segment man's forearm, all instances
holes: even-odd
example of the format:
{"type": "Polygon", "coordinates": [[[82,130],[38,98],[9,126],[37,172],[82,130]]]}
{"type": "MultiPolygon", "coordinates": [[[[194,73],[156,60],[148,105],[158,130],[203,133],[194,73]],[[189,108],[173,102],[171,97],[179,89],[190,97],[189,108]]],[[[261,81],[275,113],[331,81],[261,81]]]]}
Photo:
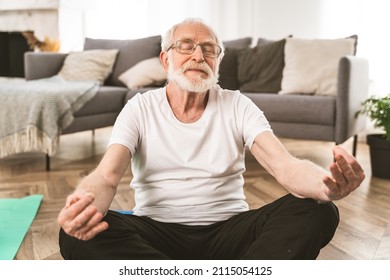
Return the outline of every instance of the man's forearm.
{"type": "Polygon", "coordinates": [[[94,202],[92,204],[97,207],[98,211],[103,214],[107,212],[110,206],[115,195],[117,186],[111,184],[100,175],[99,175],[96,170],[90,174],[83,179],[75,191],[80,191],[91,194],[94,198],[94,202]]]}
{"type": "Polygon", "coordinates": [[[117,187],[125,171],[129,164],[131,157],[128,149],[120,144],[115,144],[110,146],[96,169],[82,180],[78,188],[78,189],[93,195],[95,200],[92,204],[96,206],[101,214],[105,214],[108,210],[116,193],[117,187]]]}
{"type": "Polygon", "coordinates": [[[312,198],[316,200],[323,201],[328,201],[328,198],[324,192],[325,186],[322,179],[326,176],[330,176],[328,172],[319,166],[307,160],[302,160],[296,159],[295,163],[284,170],[283,174],[280,180],[278,180],[289,192],[298,197],[307,198],[312,198]]]}

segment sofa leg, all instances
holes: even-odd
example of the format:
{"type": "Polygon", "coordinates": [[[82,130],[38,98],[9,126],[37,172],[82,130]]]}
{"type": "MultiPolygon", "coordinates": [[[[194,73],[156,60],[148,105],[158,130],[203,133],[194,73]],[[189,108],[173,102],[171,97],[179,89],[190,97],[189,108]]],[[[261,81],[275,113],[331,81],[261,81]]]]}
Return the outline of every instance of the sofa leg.
{"type": "Polygon", "coordinates": [[[45,163],[46,171],[50,171],[50,156],[47,154],[45,154],[45,163]]]}
{"type": "Polygon", "coordinates": [[[95,129],[92,129],[92,135],[94,138],[95,134],[95,129]]]}
{"type": "MultiPolygon", "coordinates": [[[[356,156],[357,146],[358,136],[359,135],[354,135],[353,138],[352,150],[352,154],[355,158],[356,156]]],[[[335,144],[336,146],[340,144],[336,142],[335,144]]]]}
{"type": "Polygon", "coordinates": [[[358,139],[358,135],[357,134],[353,136],[353,141],[352,154],[355,158],[356,157],[357,143],[358,139]]]}

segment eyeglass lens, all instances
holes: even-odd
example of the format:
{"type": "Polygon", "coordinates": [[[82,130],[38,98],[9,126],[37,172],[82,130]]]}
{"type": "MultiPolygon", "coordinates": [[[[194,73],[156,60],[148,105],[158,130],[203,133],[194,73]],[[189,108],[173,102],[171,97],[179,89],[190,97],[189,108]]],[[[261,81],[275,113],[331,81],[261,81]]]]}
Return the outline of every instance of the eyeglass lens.
{"type": "Polygon", "coordinates": [[[180,40],[176,42],[175,46],[178,52],[184,54],[192,54],[195,50],[198,45],[201,47],[202,51],[205,56],[213,57],[217,57],[220,54],[221,50],[219,46],[215,44],[211,43],[207,43],[195,44],[194,42],[185,40],[180,40]]]}

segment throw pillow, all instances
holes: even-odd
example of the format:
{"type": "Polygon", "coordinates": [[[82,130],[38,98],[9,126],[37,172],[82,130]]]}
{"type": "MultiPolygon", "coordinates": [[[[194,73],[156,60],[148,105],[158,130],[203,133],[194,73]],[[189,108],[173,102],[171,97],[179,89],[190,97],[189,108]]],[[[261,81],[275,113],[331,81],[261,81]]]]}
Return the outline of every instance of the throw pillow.
{"type": "Polygon", "coordinates": [[[235,90],[239,89],[239,84],[237,76],[237,69],[238,65],[237,60],[237,55],[241,49],[249,48],[253,38],[247,37],[239,39],[226,41],[223,42],[225,49],[225,54],[220,64],[219,73],[219,84],[222,88],[226,89],[235,90]]]}
{"type": "Polygon", "coordinates": [[[237,75],[238,62],[237,61],[237,54],[239,53],[240,49],[230,48],[226,48],[225,50],[225,54],[220,64],[219,73],[219,82],[218,82],[221,87],[222,88],[226,89],[235,90],[239,89],[239,83],[237,75]]]}
{"type": "Polygon", "coordinates": [[[244,92],[271,93],[275,93],[280,92],[282,76],[284,65],[284,48],[286,40],[282,39],[273,43],[262,45],[240,52],[238,56],[238,78],[240,85],[240,91],[244,92]]]}
{"type": "Polygon", "coordinates": [[[159,57],[149,58],[138,63],[120,75],[119,75],[118,79],[126,85],[130,89],[136,89],[147,86],[160,85],[164,83],[167,78],[167,75],[164,70],[160,62],[159,57]]]}
{"type": "Polygon", "coordinates": [[[112,50],[95,50],[76,52],[71,52],[67,55],[65,59],[62,67],[58,74],[66,80],[91,80],[98,81],[102,84],[112,71],[118,51],[114,49],[112,50]]]}
{"type": "Polygon", "coordinates": [[[351,38],[335,39],[308,39],[288,38],[286,42],[285,51],[285,67],[283,71],[283,76],[280,94],[298,94],[336,95],[336,91],[338,64],[341,57],[354,54],[355,48],[355,39],[351,38]]]}
{"type": "Polygon", "coordinates": [[[117,86],[123,86],[123,83],[118,79],[119,75],[139,62],[146,59],[154,57],[159,56],[161,49],[161,36],[157,35],[138,39],[123,40],[101,39],[96,39],[86,38],[84,46],[84,50],[99,49],[117,49],[119,50],[116,62],[113,69],[112,75],[109,76],[106,82],[106,84],[117,86]]]}

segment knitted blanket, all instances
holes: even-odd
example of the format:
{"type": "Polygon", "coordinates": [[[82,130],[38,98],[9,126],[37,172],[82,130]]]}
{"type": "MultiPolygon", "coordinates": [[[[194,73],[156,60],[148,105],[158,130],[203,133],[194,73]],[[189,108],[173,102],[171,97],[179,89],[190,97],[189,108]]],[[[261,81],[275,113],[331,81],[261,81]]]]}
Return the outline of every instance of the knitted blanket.
{"type": "Polygon", "coordinates": [[[0,158],[14,154],[23,152],[36,151],[46,153],[52,156],[56,152],[59,142],[59,137],[63,129],[70,125],[73,120],[73,113],[79,109],[95,95],[99,86],[98,82],[92,81],[67,81],[57,75],[49,78],[29,81],[16,81],[0,82],[0,158]]]}

